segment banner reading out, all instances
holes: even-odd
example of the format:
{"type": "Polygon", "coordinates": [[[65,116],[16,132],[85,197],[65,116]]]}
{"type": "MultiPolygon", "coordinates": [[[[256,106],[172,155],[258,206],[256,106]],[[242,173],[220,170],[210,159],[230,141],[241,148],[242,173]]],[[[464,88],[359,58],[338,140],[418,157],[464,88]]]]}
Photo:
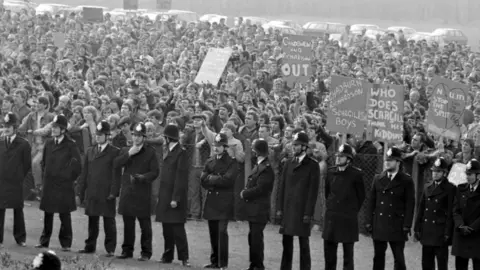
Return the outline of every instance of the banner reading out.
{"type": "Polygon", "coordinates": [[[228,48],[223,49],[219,48],[210,48],[194,81],[199,84],[210,83],[213,85],[217,85],[222,74],[231,56],[232,50],[228,48]]]}
{"type": "Polygon", "coordinates": [[[459,185],[467,182],[467,178],[465,170],[466,170],[466,164],[460,163],[454,163],[449,173],[448,178],[449,182],[450,182],[458,186],[459,185]]]}
{"type": "Polygon", "coordinates": [[[468,89],[467,85],[449,80],[441,77],[436,77],[430,84],[434,87],[428,112],[428,116],[427,123],[429,131],[438,135],[454,140],[459,140],[461,133],[461,128],[463,124],[463,115],[466,108],[466,104],[468,89]]]}
{"type": "Polygon", "coordinates": [[[404,96],[403,86],[399,85],[373,84],[368,84],[369,86],[367,92],[367,126],[372,128],[372,134],[373,140],[376,140],[386,142],[398,143],[403,141],[403,126],[404,96]]]}
{"type": "Polygon", "coordinates": [[[287,35],[283,37],[282,43],[282,47],[284,54],[281,67],[282,74],[288,86],[292,86],[296,83],[306,83],[312,75],[312,71],[311,62],[313,57],[312,44],[312,38],[307,36],[293,35],[287,35]]]}
{"type": "Polygon", "coordinates": [[[331,81],[330,106],[329,110],[327,112],[327,129],[331,131],[347,134],[363,134],[366,122],[366,93],[363,89],[369,89],[365,87],[367,83],[360,80],[336,75],[332,75],[331,81]]]}

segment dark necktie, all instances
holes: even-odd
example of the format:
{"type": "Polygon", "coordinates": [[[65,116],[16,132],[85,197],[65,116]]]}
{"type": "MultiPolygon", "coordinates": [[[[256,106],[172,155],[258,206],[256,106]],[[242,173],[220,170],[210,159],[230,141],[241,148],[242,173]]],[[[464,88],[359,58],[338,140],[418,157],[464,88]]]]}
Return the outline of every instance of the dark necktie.
{"type": "Polygon", "coordinates": [[[102,151],[102,147],[100,146],[98,146],[98,153],[101,153],[102,151]]]}
{"type": "Polygon", "coordinates": [[[391,174],[390,175],[389,173],[388,178],[390,181],[393,179],[393,175],[391,174]]]}
{"type": "Polygon", "coordinates": [[[475,190],[476,189],[472,186],[471,185],[470,192],[472,192],[472,194],[475,190]]]}

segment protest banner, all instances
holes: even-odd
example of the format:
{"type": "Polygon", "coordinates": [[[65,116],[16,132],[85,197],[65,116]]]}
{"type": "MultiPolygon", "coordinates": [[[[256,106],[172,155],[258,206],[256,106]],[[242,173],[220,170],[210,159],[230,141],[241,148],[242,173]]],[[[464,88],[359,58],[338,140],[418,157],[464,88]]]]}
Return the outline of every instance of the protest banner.
{"type": "Polygon", "coordinates": [[[63,48],[65,47],[65,43],[66,37],[64,33],[60,33],[56,32],[52,34],[54,35],[53,36],[54,44],[57,48],[63,48]]]}
{"type": "Polygon", "coordinates": [[[448,178],[449,181],[457,186],[459,185],[467,182],[467,178],[465,170],[466,170],[466,164],[460,163],[454,163],[449,173],[448,178]]]}
{"type": "Polygon", "coordinates": [[[312,71],[311,62],[313,57],[314,57],[312,49],[312,38],[307,36],[293,35],[285,35],[282,40],[282,49],[284,53],[282,60],[281,71],[284,79],[287,83],[288,86],[292,86],[296,83],[306,83],[312,75],[312,71]]]}
{"type": "Polygon", "coordinates": [[[139,5],[138,0],[124,0],[123,3],[123,9],[126,10],[137,10],[139,5]]]}
{"type": "Polygon", "coordinates": [[[398,143],[403,141],[403,127],[404,95],[403,86],[399,85],[383,84],[374,84],[366,83],[363,85],[368,86],[366,95],[367,97],[367,129],[371,127],[372,136],[372,140],[376,140],[391,143],[398,143]]]}
{"type": "Polygon", "coordinates": [[[467,85],[449,80],[441,77],[437,77],[429,84],[433,86],[433,92],[428,112],[427,122],[428,130],[433,133],[454,140],[459,140],[461,133],[461,128],[463,124],[463,115],[466,108],[466,102],[469,88],[467,85]]]}
{"type": "Polygon", "coordinates": [[[233,51],[229,48],[221,49],[223,48],[210,48],[205,58],[195,79],[195,83],[202,84],[210,83],[213,85],[218,85],[219,80],[223,73],[233,51]]]}
{"type": "Polygon", "coordinates": [[[84,23],[85,22],[96,23],[103,22],[103,9],[99,8],[83,7],[83,13],[82,11],[84,23]]]}
{"type": "Polygon", "coordinates": [[[327,112],[327,130],[347,134],[363,134],[366,123],[366,90],[368,87],[367,83],[360,80],[336,75],[332,75],[331,82],[330,104],[330,108],[327,112]]]}
{"type": "Polygon", "coordinates": [[[172,0],[157,0],[156,3],[156,9],[159,10],[168,10],[172,9],[172,0]]]}

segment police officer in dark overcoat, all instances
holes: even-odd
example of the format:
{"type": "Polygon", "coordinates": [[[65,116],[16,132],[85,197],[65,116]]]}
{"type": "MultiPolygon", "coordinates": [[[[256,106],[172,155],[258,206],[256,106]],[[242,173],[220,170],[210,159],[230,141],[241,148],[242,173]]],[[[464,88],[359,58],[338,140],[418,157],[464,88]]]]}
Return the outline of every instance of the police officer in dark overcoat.
{"type": "Polygon", "coordinates": [[[208,221],[211,249],[210,264],[206,265],[205,268],[227,268],[229,256],[228,249],[228,233],[227,229],[229,220],[233,219],[234,215],[234,185],[238,170],[238,165],[235,159],[231,158],[227,152],[228,142],[228,137],[224,134],[220,133],[215,136],[212,146],[214,155],[207,161],[201,176],[201,185],[207,192],[203,216],[208,221]]]}
{"type": "Polygon", "coordinates": [[[246,270],[264,270],[264,236],[263,232],[270,216],[270,200],[275,178],[275,174],[268,158],[269,152],[267,140],[258,139],[253,142],[252,151],[256,156],[256,163],[249,177],[245,188],[241,191],[240,196],[245,202],[245,207],[246,219],[249,223],[249,232],[248,236],[250,265],[246,270]]]}
{"type": "Polygon", "coordinates": [[[100,217],[103,217],[103,222],[105,234],[105,248],[107,253],[107,257],[113,257],[115,251],[117,240],[117,234],[115,217],[116,215],[116,199],[119,195],[121,167],[114,168],[114,159],[118,157],[120,150],[108,143],[108,137],[110,134],[110,127],[109,123],[105,121],[100,121],[96,128],[95,145],[88,148],[84,157],[82,173],[79,178],[77,192],[79,197],[79,201],[85,205],[85,213],[88,217],[88,237],[85,241],[85,247],[78,252],[81,253],[94,253],[96,249],[96,245],[99,232],[99,225],[100,217]]]}
{"type": "Polygon", "coordinates": [[[414,227],[414,238],[422,243],[422,270],[435,270],[435,259],[437,262],[437,270],[448,270],[448,246],[451,244],[453,231],[453,206],[456,190],[455,185],[449,182],[447,178],[448,174],[448,162],[443,158],[437,158],[431,168],[433,180],[425,186],[423,193],[421,197],[414,227]]]}
{"type": "Polygon", "coordinates": [[[453,218],[454,220],[454,230],[452,251],[452,255],[456,256],[455,261],[456,270],[468,270],[468,265],[471,258],[473,265],[473,270],[480,270],[480,161],[473,159],[466,164],[467,183],[461,184],[458,187],[454,202],[453,218]]]}
{"type": "Polygon", "coordinates": [[[187,217],[188,189],[188,175],[189,171],[186,167],[188,160],[187,152],[179,142],[179,130],[177,126],[173,125],[167,125],[164,130],[164,134],[167,152],[163,156],[163,166],[160,178],[160,184],[156,209],[156,221],[162,223],[164,242],[164,252],[160,261],[162,264],[171,264],[174,258],[175,247],[177,248],[178,258],[182,263],[183,266],[190,267],[189,254],[187,237],[185,227],[187,217]]]}
{"type": "Polygon", "coordinates": [[[146,261],[150,259],[152,255],[152,250],[151,193],[152,183],[157,177],[159,173],[159,167],[155,149],[151,146],[145,143],[146,131],[146,127],[144,123],[140,122],[135,125],[132,131],[132,146],[122,149],[120,155],[114,160],[114,168],[123,167],[123,172],[121,182],[121,188],[119,205],[118,210],[119,214],[123,216],[124,228],[124,241],[122,247],[122,254],[117,258],[122,259],[132,258],[134,249],[135,237],[135,221],[138,220],[141,230],[141,252],[140,261],[146,261]]]}
{"type": "Polygon", "coordinates": [[[5,209],[13,209],[13,235],[18,245],[25,246],[26,234],[25,223],[23,209],[24,205],[23,198],[23,182],[32,165],[31,158],[31,147],[27,141],[17,135],[18,119],[14,113],[9,112],[4,115],[4,133],[4,142],[1,142],[0,149],[0,248],[3,244],[4,236],[4,231],[5,209]]]}
{"type": "Polygon", "coordinates": [[[39,243],[36,247],[41,248],[48,247],[52,233],[54,213],[59,213],[61,224],[59,236],[60,243],[64,251],[70,251],[72,243],[72,229],[71,212],[76,210],[75,182],[81,172],[81,159],[79,150],[77,145],[67,134],[68,121],[66,117],[62,115],[58,115],[53,118],[51,133],[52,139],[47,140],[44,148],[42,161],[43,179],[43,195],[40,202],[40,208],[44,213],[44,228],[39,243]]]}
{"type": "Polygon", "coordinates": [[[354,243],[359,240],[358,219],[358,214],[365,199],[365,190],[362,171],[352,165],[354,154],[353,148],[347,144],[342,144],[339,148],[336,157],[336,166],[328,169],[325,185],[326,208],[323,231],[324,247],[325,270],[333,270],[337,269],[337,250],[339,242],[343,244],[344,259],[343,270],[354,270],[354,243]]]}
{"type": "Polygon", "coordinates": [[[400,149],[393,147],[387,150],[386,163],[386,170],[380,174],[374,176],[373,182],[367,206],[366,227],[367,232],[371,232],[374,243],[374,249],[373,270],[385,270],[385,255],[389,244],[394,258],[394,265],[396,270],[405,270],[406,266],[404,253],[405,243],[411,234],[415,203],[415,197],[414,184],[412,178],[401,170],[402,157],[402,153],[400,149]]]}
{"type": "Polygon", "coordinates": [[[311,224],[314,213],[318,192],[320,180],[320,168],[318,162],[306,154],[309,143],[308,135],[302,131],[294,135],[292,144],[295,156],[286,161],[281,175],[276,207],[276,218],[281,222],[280,232],[283,236],[282,237],[283,252],[280,270],[292,269],[293,253],[293,239],[295,235],[299,238],[300,254],[300,270],[311,270],[311,257],[310,252],[309,237],[311,233],[311,224]]]}

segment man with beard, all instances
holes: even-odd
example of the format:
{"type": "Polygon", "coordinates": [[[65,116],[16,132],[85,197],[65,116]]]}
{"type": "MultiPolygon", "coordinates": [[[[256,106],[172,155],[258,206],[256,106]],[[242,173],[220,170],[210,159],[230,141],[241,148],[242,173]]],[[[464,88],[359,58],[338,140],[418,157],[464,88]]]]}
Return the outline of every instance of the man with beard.
{"type": "Polygon", "coordinates": [[[473,270],[480,270],[480,189],[479,185],[480,181],[480,163],[477,159],[472,159],[466,165],[467,182],[458,186],[454,204],[453,214],[454,226],[452,253],[456,257],[455,262],[456,270],[468,270],[469,259],[473,260],[473,270]]]}
{"type": "Polygon", "coordinates": [[[386,171],[374,176],[371,192],[367,206],[366,227],[367,232],[371,233],[374,243],[374,249],[373,270],[385,270],[385,253],[389,244],[393,254],[395,269],[400,270],[406,270],[405,258],[404,253],[405,243],[411,234],[411,229],[413,218],[415,203],[415,197],[414,184],[412,178],[401,170],[402,160],[402,153],[400,149],[396,148],[391,148],[387,151],[386,164],[386,171]]]}
{"type": "Polygon", "coordinates": [[[414,228],[414,238],[422,243],[422,267],[424,270],[431,269],[435,269],[435,260],[436,258],[438,270],[448,270],[448,247],[451,243],[453,231],[453,220],[452,216],[453,210],[453,206],[456,190],[456,186],[449,182],[447,178],[449,170],[447,161],[443,158],[437,158],[431,168],[433,181],[427,184],[421,198],[414,228]]]}
{"type": "Polygon", "coordinates": [[[344,259],[343,270],[354,270],[354,243],[359,240],[358,221],[358,213],[365,199],[365,192],[363,178],[363,172],[359,169],[352,166],[354,155],[354,150],[349,144],[343,144],[339,148],[336,158],[336,166],[328,169],[325,185],[326,208],[324,229],[323,232],[324,244],[325,270],[335,270],[337,267],[337,250],[339,242],[343,244],[344,259]]]}
{"type": "Polygon", "coordinates": [[[293,149],[294,157],[286,161],[281,175],[277,200],[277,207],[276,218],[281,222],[280,232],[283,236],[282,242],[283,250],[281,265],[280,269],[285,270],[292,269],[293,255],[293,240],[294,236],[298,236],[300,249],[300,270],[311,270],[311,260],[309,238],[311,231],[311,223],[318,194],[320,174],[320,170],[318,162],[307,155],[307,151],[309,143],[309,139],[307,134],[303,132],[298,132],[293,137],[293,149]]]}

